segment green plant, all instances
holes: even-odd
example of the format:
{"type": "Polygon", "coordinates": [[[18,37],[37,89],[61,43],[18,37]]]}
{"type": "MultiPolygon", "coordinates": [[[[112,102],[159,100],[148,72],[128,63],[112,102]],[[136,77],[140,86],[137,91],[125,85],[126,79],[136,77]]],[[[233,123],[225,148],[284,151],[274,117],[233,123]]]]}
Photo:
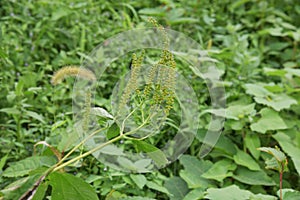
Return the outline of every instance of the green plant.
{"type": "MultiPolygon", "coordinates": [[[[130,140],[140,152],[143,152],[149,155],[157,166],[163,166],[167,164],[167,160],[162,152],[152,144],[142,141],[151,136],[151,132],[140,138],[135,136],[138,131],[146,126],[151,125],[153,119],[163,116],[163,120],[167,117],[174,103],[174,95],[175,63],[172,53],[168,50],[169,46],[168,38],[163,27],[158,25],[154,19],[149,20],[164,33],[165,37],[164,49],[161,57],[157,64],[153,65],[149,73],[147,83],[143,88],[137,88],[137,82],[140,75],[140,70],[144,57],[144,52],[138,57],[133,53],[130,77],[122,94],[118,107],[118,112],[116,116],[112,116],[104,108],[97,108],[97,115],[108,120],[102,128],[94,131],[84,138],[67,153],[65,154],[44,141],[36,143],[35,147],[38,145],[44,145],[50,149],[56,160],[51,156],[33,156],[20,161],[8,168],[3,172],[3,176],[9,177],[28,176],[18,180],[10,185],[2,191],[5,199],[43,199],[49,185],[51,185],[52,190],[51,199],[74,199],[79,195],[81,199],[97,199],[97,195],[89,185],[83,181],[69,174],[63,173],[65,168],[113,143],[125,139],[130,140]],[[98,133],[106,130],[107,141],[88,151],[72,158],[70,158],[74,152],[79,150],[88,140],[92,138],[98,133]],[[126,132],[125,127],[126,121],[133,116],[138,118],[138,126],[132,130],[126,132]],[[134,106],[132,110],[125,110],[129,103],[134,106]],[[68,184],[62,183],[67,182],[68,184]]],[[[74,66],[69,66],[58,70],[54,75],[51,82],[55,85],[62,82],[67,77],[72,76],[76,76],[81,79],[85,79],[92,82],[96,80],[95,75],[91,71],[74,66]]],[[[89,122],[88,120],[91,113],[91,97],[90,90],[86,91],[84,117],[82,121],[82,126],[84,131],[88,131],[89,122]]]]}
{"type": "Polygon", "coordinates": [[[267,160],[266,163],[266,168],[269,169],[273,169],[278,171],[280,175],[280,200],[284,199],[283,198],[282,193],[282,188],[283,174],[286,169],[286,167],[288,163],[287,159],[284,153],[280,151],[278,147],[275,148],[261,147],[257,149],[264,152],[266,152],[271,155],[272,155],[272,159],[267,160]]]}

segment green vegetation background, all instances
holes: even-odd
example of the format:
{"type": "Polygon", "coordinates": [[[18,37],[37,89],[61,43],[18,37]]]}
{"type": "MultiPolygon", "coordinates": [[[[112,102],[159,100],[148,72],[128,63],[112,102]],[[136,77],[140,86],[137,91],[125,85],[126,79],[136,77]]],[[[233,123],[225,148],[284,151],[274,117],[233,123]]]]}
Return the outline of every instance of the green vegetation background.
{"type": "MultiPolygon", "coordinates": [[[[72,89],[73,79],[68,79],[66,84],[54,88],[50,83],[51,75],[64,65],[80,64],[93,48],[111,36],[129,29],[148,26],[146,20],[149,16],[155,17],[163,26],[184,33],[198,42],[212,57],[217,59],[226,91],[228,107],[224,132],[213,152],[201,160],[198,156],[201,139],[200,135],[180,160],[160,171],[142,175],[130,175],[108,169],[91,156],[69,171],[92,185],[101,200],[109,194],[121,197],[134,196],[139,199],[197,199],[276,199],[279,188],[279,172],[265,169],[265,163],[270,157],[264,153],[260,153],[256,148],[278,146],[288,157],[288,171],[284,173],[283,184],[285,199],[299,199],[300,182],[299,178],[300,170],[300,52],[299,48],[300,36],[300,2],[296,0],[242,0],[206,1],[194,0],[174,1],[170,0],[150,1],[68,1],[51,0],[32,1],[22,0],[18,1],[9,0],[0,2],[0,154],[0,189],[17,179],[5,177],[1,175],[4,170],[15,162],[32,155],[34,143],[44,140],[60,149],[62,137],[71,137],[67,127],[72,126],[72,89]]],[[[96,105],[110,109],[109,102],[110,92],[120,74],[128,70],[128,62],[112,66],[106,76],[100,82],[99,95],[96,99],[96,105]]],[[[199,79],[187,68],[182,68],[183,73],[192,77],[190,80],[196,91],[205,91],[205,85],[198,85],[199,79]]],[[[202,110],[212,113],[216,110],[209,110],[209,94],[202,92],[199,98],[202,110]]],[[[200,132],[205,131],[208,118],[204,115],[201,119],[200,132]]]]}

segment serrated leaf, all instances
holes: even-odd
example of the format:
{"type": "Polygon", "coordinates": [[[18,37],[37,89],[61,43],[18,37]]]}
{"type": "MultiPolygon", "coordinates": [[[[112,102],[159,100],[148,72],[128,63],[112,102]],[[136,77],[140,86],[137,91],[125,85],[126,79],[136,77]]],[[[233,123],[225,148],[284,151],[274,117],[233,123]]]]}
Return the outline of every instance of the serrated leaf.
{"type": "Polygon", "coordinates": [[[62,173],[54,172],[49,175],[50,182],[49,183],[52,187],[51,199],[54,200],[75,200],[73,199],[80,200],[98,200],[97,194],[96,193],[92,187],[87,183],[81,179],[72,175],[66,173],[62,173]]]}
{"type": "Polygon", "coordinates": [[[185,181],[181,178],[176,176],[168,179],[167,179],[164,185],[164,187],[168,190],[170,194],[169,196],[170,200],[181,200],[185,197],[189,190],[187,185],[185,181]]]}
{"type": "Polygon", "coordinates": [[[202,174],[202,177],[209,179],[217,180],[217,181],[221,182],[227,177],[229,177],[233,175],[231,171],[230,173],[230,170],[234,170],[236,167],[236,165],[231,161],[227,159],[226,159],[218,161],[214,164],[213,165],[209,170],[202,174]]]}
{"type": "Polygon", "coordinates": [[[264,171],[252,171],[244,167],[239,167],[234,174],[233,178],[243,183],[251,185],[257,185],[272,186],[276,184],[264,171]]]}
{"type": "Polygon", "coordinates": [[[260,170],[260,167],[259,166],[253,158],[248,154],[240,150],[238,150],[236,155],[233,156],[235,157],[233,157],[236,164],[244,166],[251,170],[260,170]]]}
{"type": "Polygon", "coordinates": [[[252,123],[250,126],[251,130],[254,131],[262,133],[266,133],[266,131],[271,130],[277,130],[284,129],[288,128],[284,121],[283,120],[276,111],[273,110],[268,108],[265,108],[260,111],[261,117],[256,123],[252,123]]]}
{"type": "Polygon", "coordinates": [[[3,176],[10,177],[16,177],[21,176],[28,175],[30,171],[34,170],[42,166],[50,166],[54,164],[55,164],[56,161],[55,158],[46,156],[33,156],[17,162],[13,164],[9,167],[3,172],[3,176]]]}

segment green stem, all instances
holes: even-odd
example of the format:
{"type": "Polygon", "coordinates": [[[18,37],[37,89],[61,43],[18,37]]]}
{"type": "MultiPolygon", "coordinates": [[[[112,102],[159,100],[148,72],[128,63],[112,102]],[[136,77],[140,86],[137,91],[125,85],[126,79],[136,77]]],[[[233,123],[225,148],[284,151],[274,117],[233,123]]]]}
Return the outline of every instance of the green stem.
{"type": "Polygon", "coordinates": [[[123,138],[123,135],[120,135],[102,144],[87,152],[68,161],[60,165],[57,164],[53,170],[54,171],[52,172],[57,171],[65,167],[66,166],[70,165],[70,164],[75,162],[101,149],[110,144],[123,138]]]}
{"type": "Polygon", "coordinates": [[[78,144],[60,160],[57,164],[58,165],[59,165],[67,158],[77,149],[82,145],[88,140],[94,136],[96,134],[108,128],[106,126],[105,128],[99,129],[95,131],[88,136],[78,144]]]}

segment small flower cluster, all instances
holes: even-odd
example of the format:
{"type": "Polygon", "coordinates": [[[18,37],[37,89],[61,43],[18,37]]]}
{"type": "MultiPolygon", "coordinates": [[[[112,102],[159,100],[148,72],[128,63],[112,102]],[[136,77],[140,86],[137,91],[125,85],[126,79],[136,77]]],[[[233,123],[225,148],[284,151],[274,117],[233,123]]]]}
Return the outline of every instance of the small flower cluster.
{"type": "Polygon", "coordinates": [[[119,110],[120,112],[125,105],[126,105],[130,98],[132,92],[137,91],[138,89],[138,78],[140,74],[141,66],[141,64],[144,58],[145,51],[142,51],[141,55],[138,58],[135,52],[132,56],[131,72],[129,81],[124,90],[124,92],[121,97],[121,99],[119,105],[119,110]]]}
{"type": "Polygon", "coordinates": [[[160,105],[164,107],[164,110],[167,115],[173,106],[175,94],[174,95],[175,77],[175,73],[176,63],[174,59],[173,54],[168,50],[169,46],[169,39],[165,30],[162,26],[158,25],[156,21],[152,17],[148,20],[157,27],[163,33],[164,37],[164,48],[162,52],[162,56],[158,62],[152,66],[148,75],[148,79],[147,84],[144,90],[144,95],[149,98],[153,99],[152,105],[160,105]]]}

